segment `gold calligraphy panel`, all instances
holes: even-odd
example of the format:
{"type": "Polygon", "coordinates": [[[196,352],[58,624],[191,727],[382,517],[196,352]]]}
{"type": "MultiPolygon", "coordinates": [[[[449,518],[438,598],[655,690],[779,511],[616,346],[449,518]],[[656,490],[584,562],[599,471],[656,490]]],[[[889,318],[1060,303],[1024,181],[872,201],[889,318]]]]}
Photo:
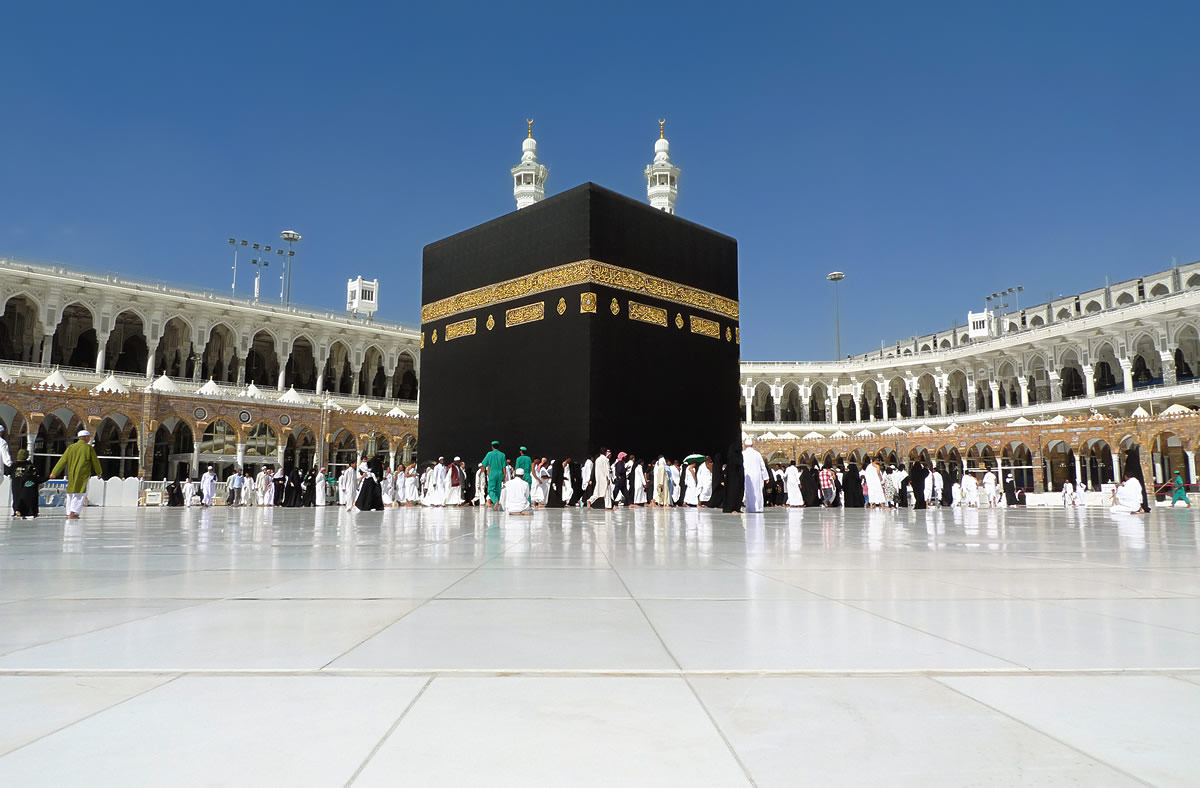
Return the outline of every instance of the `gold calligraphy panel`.
{"type": "Polygon", "coordinates": [[[668,314],[666,309],[630,301],[628,314],[630,319],[666,327],[668,319],[668,314]]]}
{"type": "Polygon", "coordinates": [[[471,318],[466,320],[456,322],[447,325],[445,329],[445,337],[446,341],[450,341],[462,337],[476,334],[476,318],[471,318]]]}
{"type": "Polygon", "coordinates": [[[511,327],[531,322],[543,320],[545,315],[545,301],[537,302],[507,310],[505,316],[505,327],[511,327]]]}
{"type": "Polygon", "coordinates": [[[689,315],[691,333],[699,334],[710,337],[719,339],[721,335],[719,323],[716,321],[710,320],[693,315],[689,315]]]}
{"type": "Polygon", "coordinates": [[[427,323],[464,312],[573,285],[595,283],[635,293],[642,293],[664,301],[707,311],[735,320],[739,317],[738,301],[633,270],[593,260],[585,260],[555,267],[517,278],[475,289],[422,306],[422,322],[427,323]]]}

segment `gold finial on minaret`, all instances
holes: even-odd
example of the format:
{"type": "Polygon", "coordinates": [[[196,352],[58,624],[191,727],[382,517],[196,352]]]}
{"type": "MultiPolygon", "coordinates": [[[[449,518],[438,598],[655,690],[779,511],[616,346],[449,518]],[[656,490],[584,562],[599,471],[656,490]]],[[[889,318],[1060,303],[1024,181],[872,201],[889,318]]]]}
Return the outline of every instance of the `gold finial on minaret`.
{"type": "Polygon", "coordinates": [[[533,119],[527,119],[528,129],[528,138],[532,139],[532,129],[533,119]]]}
{"type": "Polygon", "coordinates": [[[664,139],[664,131],[665,119],[661,119],[657,122],[659,122],[660,128],[660,139],[664,139]]]}

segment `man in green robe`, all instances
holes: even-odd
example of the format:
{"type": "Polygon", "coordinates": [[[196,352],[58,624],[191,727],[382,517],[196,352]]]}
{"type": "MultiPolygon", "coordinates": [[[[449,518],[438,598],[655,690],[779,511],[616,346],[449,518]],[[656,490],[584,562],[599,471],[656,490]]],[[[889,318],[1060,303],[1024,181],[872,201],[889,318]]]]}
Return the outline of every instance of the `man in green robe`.
{"type": "Polygon", "coordinates": [[[527,449],[524,445],[519,448],[520,453],[515,462],[515,468],[518,470],[523,470],[523,478],[528,482],[532,483],[533,478],[532,471],[532,458],[527,453],[527,449]]]}
{"type": "Polygon", "coordinates": [[[77,434],[77,441],[68,448],[52,469],[50,477],[56,478],[66,471],[68,481],[66,506],[68,519],[78,519],[85,500],[88,481],[92,475],[102,476],[102,469],[96,452],[87,440],[91,434],[88,430],[82,429],[77,434]]]}
{"type": "Polygon", "coordinates": [[[497,508],[504,480],[504,472],[507,462],[505,454],[499,450],[499,441],[492,441],[490,450],[485,456],[481,464],[486,469],[487,475],[487,494],[493,510],[497,508]]]}

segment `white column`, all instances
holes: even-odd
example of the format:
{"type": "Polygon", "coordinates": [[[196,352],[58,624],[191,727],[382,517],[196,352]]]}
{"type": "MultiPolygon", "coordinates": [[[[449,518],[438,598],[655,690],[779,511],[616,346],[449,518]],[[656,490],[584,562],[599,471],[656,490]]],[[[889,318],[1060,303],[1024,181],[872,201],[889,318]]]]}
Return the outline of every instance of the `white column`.
{"type": "Polygon", "coordinates": [[[1082,482],[1082,476],[1081,459],[1078,452],[1073,452],[1075,471],[1075,483],[1077,490],[1082,482]]]}
{"type": "Polygon", "coordinates": [[[836,409],[834,400],[830,397],[826,397],[826,423],[837,423],[836,409]]]}
{"type": "Polygon", "coordinates": [[[386,388],[385,396],[389,400],[393,398],[393,385],[395,376],[394,372],[391,374],[387,375],[386,388]]]}
{"type": "Polygon", "coordinates": [[[753,388],[747,386],[743,386],[743,397],[745,404],[744,423],[748,425],[752,423],[753,388]]]}
{"type": "Polygon", "coordinates": [[[1119,363],[1123,374],[1123,390],[1127,393],[1132,392],[1134,389],[1132,374],[1132,360],[1126,359],[1119,359],[1119,363]]]}
{"type": "Polygon", "coordinates": [[[1086,394],[1089,399],[1096,396],[1094,373],[1094,368],[1090,366],[1082,366],[1086,389],[1086,394]]]}
{"type": "Polygon", "coordinates": [[[1058,373],[1056,371],[1048,373],[1050,388],[1051,401],[1057,402],[1062,400],[1062,392],[1061,379],[1058,373]]]}
{"type": "Polygon", "coordinates": [[[947,388],[938,389],[940,403],[939,416],[947,416],[947,388]]]}
{"type": "Polygon", "coordinates": [[[236,463],[239,468],[244,468],[245,464],[246,443],[238,443],[236,446],[236,463]]]}
{"type": "Polygon", "coordinates": [[[1162,365],[1163,381],[1165,385],[1175,385],[1177,381],[1177,372],[1175,368],[1175,362],[1174,355],[1168,351],[1160,351],[1160,357],[1162,365]]]}
{"type": "Polygon", "coordinates": [[[1193,450],[1189,451],[1184,451],[1188,470],[1188,481],[1193,484],[1196,482],[1196,452],[1193,450]]]}
{"type": "Polygon", "coordinates": [[[107,334],[102,335],[97,331],[98,348],[96,357],[95,368],[95,373],[103,373],[105,369],[106,352],[109,335],[107,334]]]}
{"type": "Polygon", "coordinates": [[[53,343],[54,331],[48,333],[44,333],[41,354],[41,364],[44,366],[49,366],[51,358],[53,343]]]}
{"type": "Polygon", "coordinates": [[[195,441],[190,466],[190,478],[199,478],[199,466],[200,462],[199,457],[199,441],[195,441]]]}
{"type": "Polygon", "coordinates": [[[277,386],[277,390],[281,392],[284,391],[285,383],[285,378],[286,370],[285,366],[281,365],[280,370],[278,374],[277,386]]]}
{"type": "MultiPolygon", "coordinates": [[[[1027,407],[1029,404],[1029,393],[1028,395],[1029,382],[1028,378],[1024,376],[1018,377],[1018,382],[1020,393],[1021,407],[1027,407]]],[[[1008,407],[1013,407],[1012,403],[1010,402],[1008,407]]]]}
{"type": "Polygon", "coordinates": [[[393,449],[389,449],[389,470],[394,472],[396,467],[396,451],[393,449]]]}
{"type": "Polygon", "coordinates": [[[999,406],[999,384],[994,382],[989,382],[990,398],[990,410],[996,410],[999,406]]]}

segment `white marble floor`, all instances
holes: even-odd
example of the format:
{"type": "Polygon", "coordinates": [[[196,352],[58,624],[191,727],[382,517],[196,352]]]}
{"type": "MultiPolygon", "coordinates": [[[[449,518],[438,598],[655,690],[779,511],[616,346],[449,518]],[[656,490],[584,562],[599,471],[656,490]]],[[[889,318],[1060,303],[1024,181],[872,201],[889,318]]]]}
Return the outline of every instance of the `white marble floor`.
{"type": "Polygon", "coordinates": [[[1196,785],[1200,769],[1200,515],[1164,509],[1144,518],[1062,510],[884,512],[791,510],[736,517],[697,511],[543,512],[517,519],[475,510],[398,510],[350,515],[336,510],[87,510],[77,523],[52,512],[35,522],[0,518],[0,786],[114,785],[710,786],[1039,784],[1196,785]]]}

